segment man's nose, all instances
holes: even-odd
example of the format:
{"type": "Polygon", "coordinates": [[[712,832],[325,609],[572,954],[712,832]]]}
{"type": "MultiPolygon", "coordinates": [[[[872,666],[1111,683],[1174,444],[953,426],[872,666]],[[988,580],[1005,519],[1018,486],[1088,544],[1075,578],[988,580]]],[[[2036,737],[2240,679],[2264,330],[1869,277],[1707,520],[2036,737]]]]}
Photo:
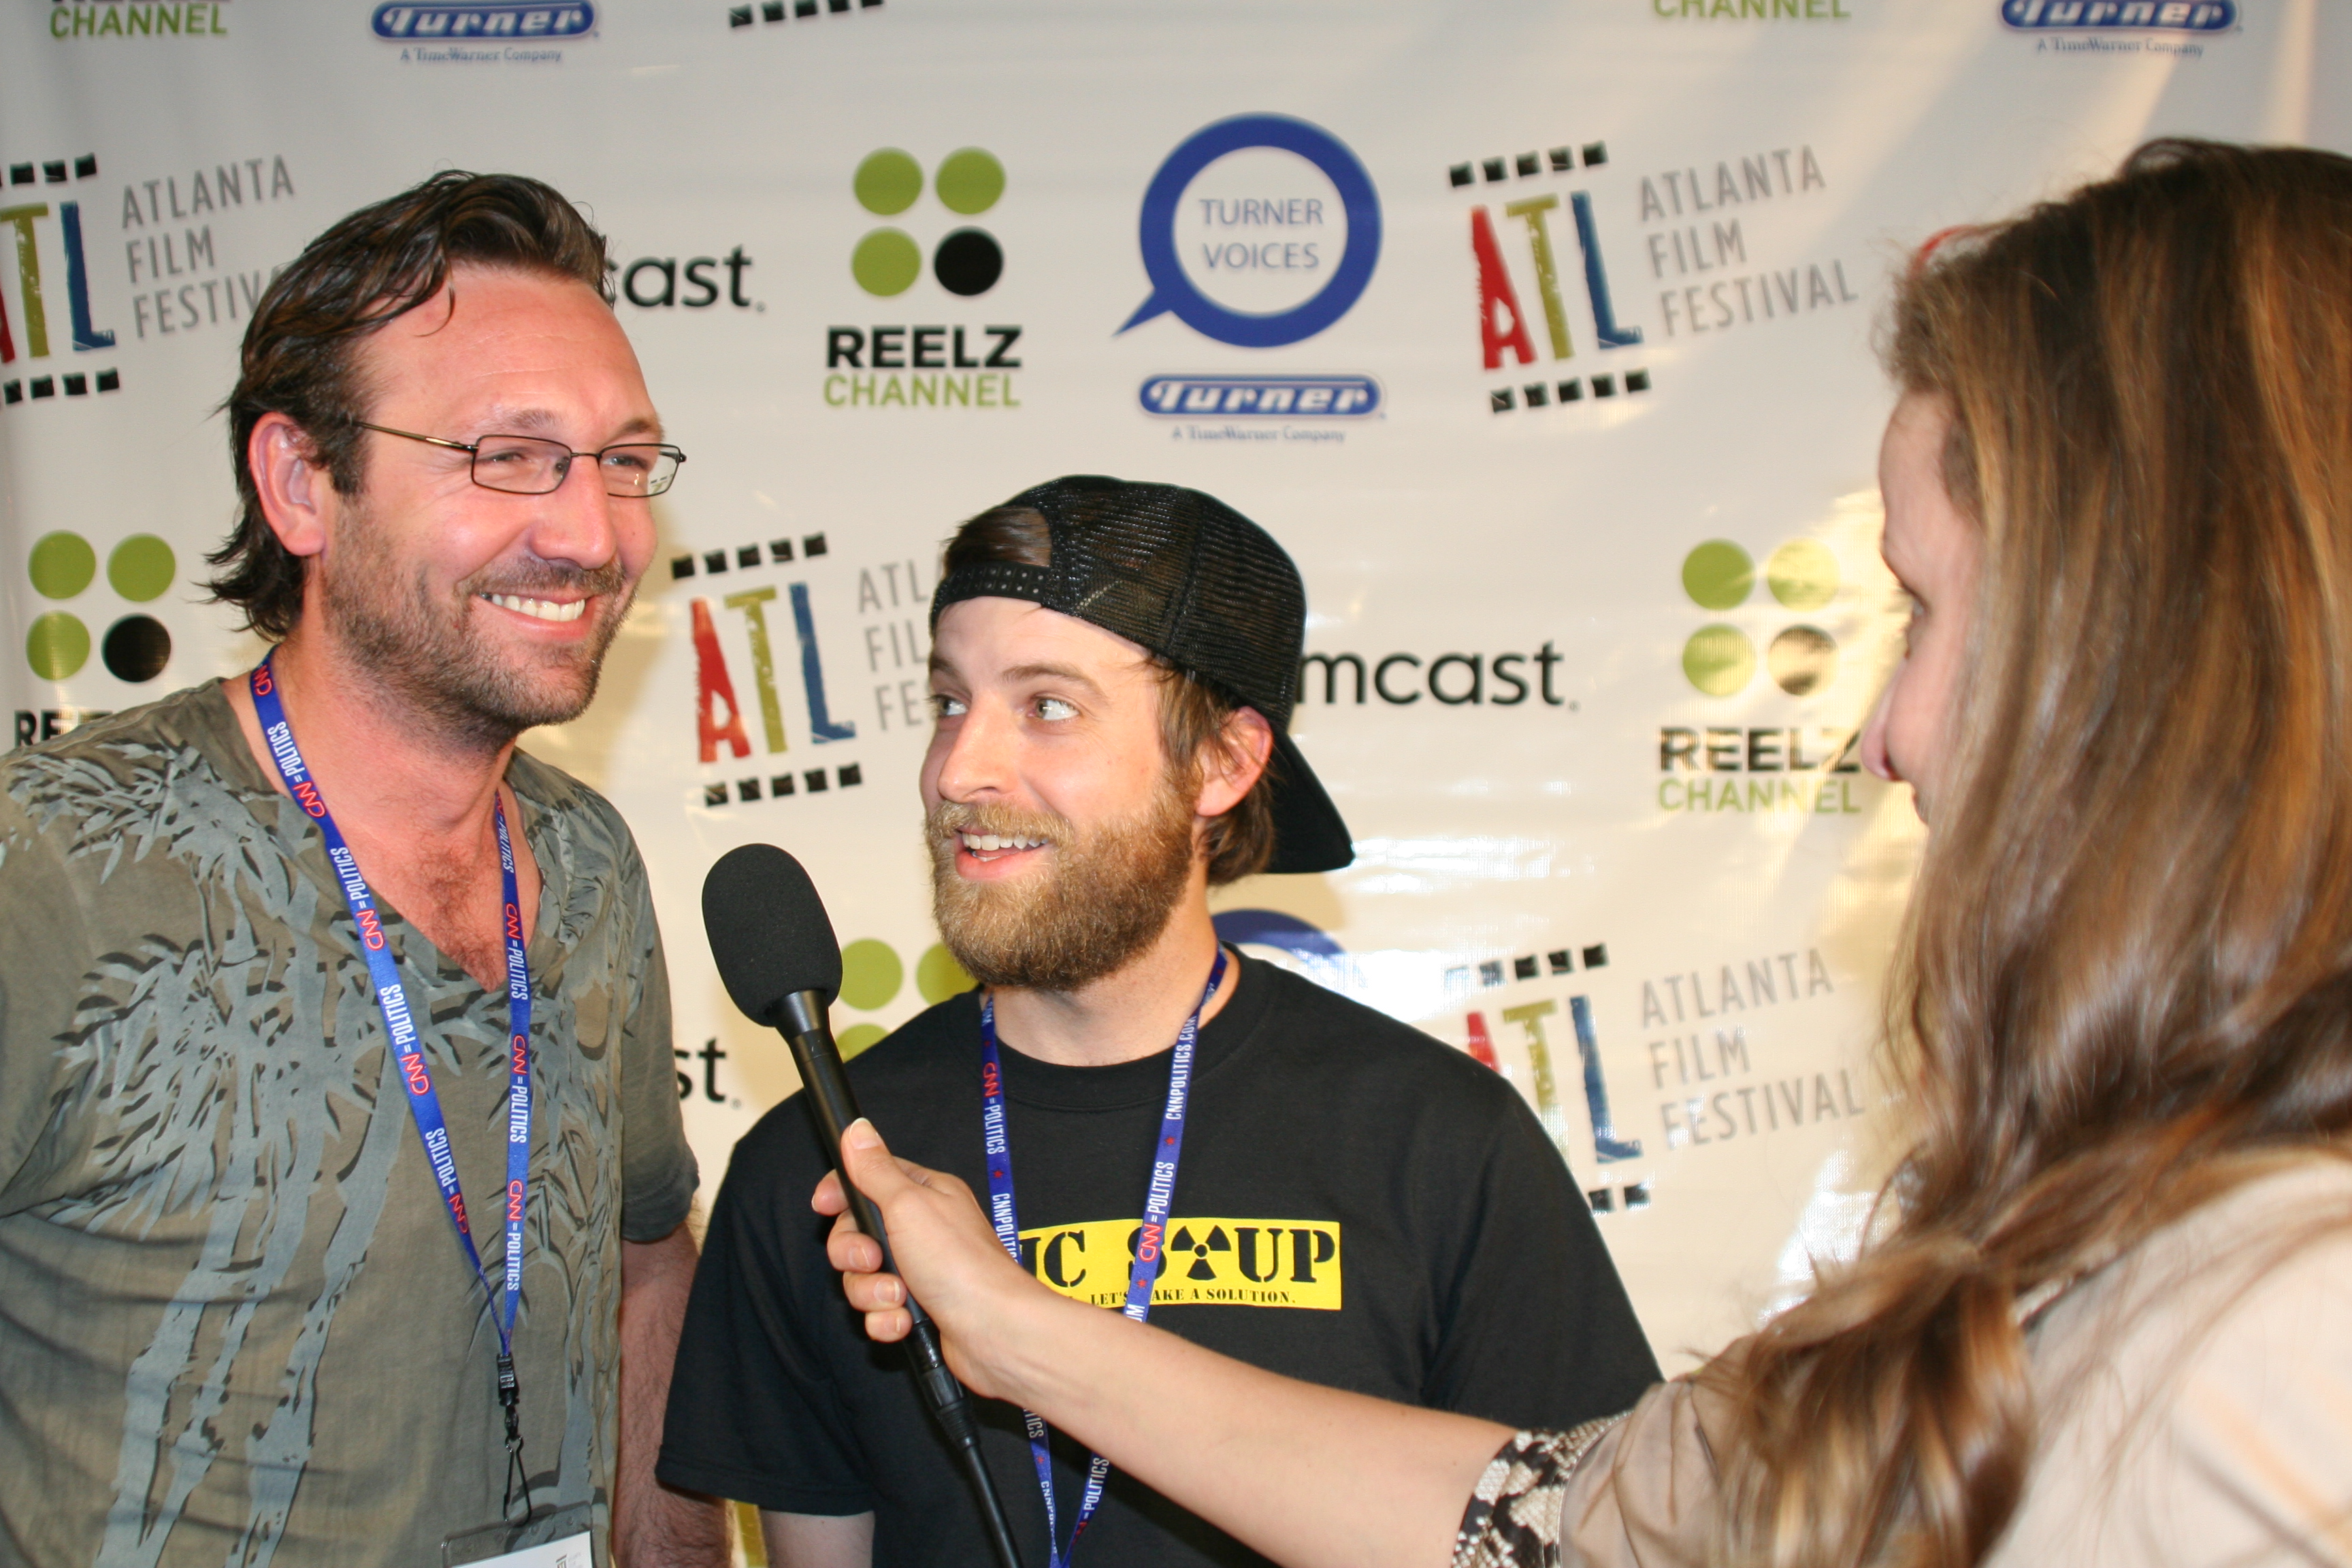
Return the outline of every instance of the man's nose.
{"type": "Polygon", "coordinates": [[[1869,773],[1888,783],[1904,783],[1887,750],[1886,738],[1889,707],[1900,675],[1899,671],[1882,691],[1865,723],[1860,742],[1861,761],[1869,773]]]}
{"type": "Polygon", "coordinates": [[[938,789],[942,798],[959,803],[1013,791],[1016,773],[1013,760],[1017,726],[1013,715],[992,703],[973,701],[947,738],[948,752],[938,774],[938,789]]]}
{"type": "Polygon", "coordinates": [[[554,489],[534,498],[539,504],[529,540],[532,553],[544,560],[565,562],[590,571],[604,565],[618,552],[620,539],[633,510],[641,511],[648,505],[644,499],[610,496],[604,488],[603,466],[593,454],[574,455],[554,489]]]}

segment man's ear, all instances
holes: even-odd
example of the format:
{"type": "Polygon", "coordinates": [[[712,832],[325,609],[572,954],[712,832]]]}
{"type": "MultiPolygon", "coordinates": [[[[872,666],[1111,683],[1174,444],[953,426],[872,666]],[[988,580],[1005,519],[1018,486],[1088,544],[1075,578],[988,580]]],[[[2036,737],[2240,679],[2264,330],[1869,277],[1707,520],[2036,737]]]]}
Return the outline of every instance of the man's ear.
{"type": "Polygon", "coordinates": [[[1194,808],[1200,817],[1216,817],[1229,812],[1247,795],[1269,764],[1275,736],[1269,721],[1253,708],[1236,708],[1225,720],[1219,734],[1203,748],[1201,762],[1201,784],[1194,808]]]}
{"type": "Polygon", "coordinates": [[[260,416],[248,438],[247,459],[265,520],[283,547],[295,557],[315,556],[322,552],[341,499],[318,456],[308,433],[286,414],[272,412],[260,416]]]}

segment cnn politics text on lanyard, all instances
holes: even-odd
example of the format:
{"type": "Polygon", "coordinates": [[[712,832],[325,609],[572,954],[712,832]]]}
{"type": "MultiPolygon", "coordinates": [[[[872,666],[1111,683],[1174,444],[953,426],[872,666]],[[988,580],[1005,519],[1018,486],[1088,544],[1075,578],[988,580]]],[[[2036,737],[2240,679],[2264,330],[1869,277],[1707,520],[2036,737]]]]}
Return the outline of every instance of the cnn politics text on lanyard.
{"type": "MultiPolygon", "coordinates": [[[[1169,1089],[1123,1313],[1139,1323],[1148,1319],[1175,1184],[1189,1101],[1189,1086],[1202,1013],[1226,973],[1226,956],[1220,946],[1201,998],[1178,1036],[1172,1053],[1169,1089]]],[[[983,1125],[992,1223],[1000,1240],[1017,1264],[1021,1261],[1008,1123],[992,996],[983,996],[982,1008],[983,1125]]],[[[1050,1568],[1066,1568],[1080,1536],[1098,1507],[1110,1467],[1100,1454],[1089,1454],[1087,1481],[1066,1547],[1060,1544],[1055,1486],[1046,1424],[1025,1407],[1022,1413],[1045,1506],[1050,1568]]]]}
{"type": "Polygon", "coordinates": [[[271,658],[249,672],[248,684],[268,747],[290,796],[318,823],[354,921],[412,1115],[467,1266],[488,1295],[499,1335],[498,1396],[503,1411],[509,1462],[504,1507],[511,1515],[520,1498],[523,1516],[530,1513],[530,1486],[522,1465],[518,1384],[510,1345],[520,1298],[532,1102],[529,1054],[531,996],[514,856],[502,803],[493,795],[494,820],[503,879],[503,920],[509,1016],[507,1171],[502,1290],[492,1287],[478,1255],[441,1107],[417,1030],[369,887],[299,751],[277,689],[271,658]]]}

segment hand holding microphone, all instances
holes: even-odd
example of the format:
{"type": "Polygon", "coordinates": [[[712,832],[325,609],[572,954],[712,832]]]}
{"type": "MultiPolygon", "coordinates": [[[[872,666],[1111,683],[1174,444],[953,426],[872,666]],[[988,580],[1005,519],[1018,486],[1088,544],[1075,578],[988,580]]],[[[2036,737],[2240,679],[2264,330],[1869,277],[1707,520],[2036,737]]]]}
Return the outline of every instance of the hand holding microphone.
{"type": "Polygon", "coordinates": [[[1045,1329],[1038,1317],[1070,1306],[1015,1267],[999,1243],[971,1189],[957,1178],[893,1157],[870,1122],[857,1121],[845,1131],[838,1173],[826,1175],[814,1194],[813,1206],[822,1213],[842,1216],[828,1243],[828,1259],[845,1275],[844,1289],[851,1305],[865,1314],[869,1338],[893,1343],[911,1331],[906,1297],[912,1285],[893,1270],[910,1264],[923,1300],[945,1329],[944,1351],[955,1374],[977,1393],[1018,1403],[1032,1399],[1017,1363],[993,1352],[1023,1343],[1045,1329]],[[899,1243],[888,1255],[849,1217],[845,1180],[852,1192],[875,1203],[899,1243]]]}
{"type": "MultiPolygon", "coordinates": [[[[844,1130],[861,1120],[826,1015],[842,980],[840,949],[823,904],[805,871],[793,857],[773,846],[742,845],[719,859],[706,878],[703,900],[707,935],[723,982],[737,1006],[754,1021],[778,1028],[786,1037],[821,1137],[839,1173],[844,1130]]],[[[966,1467],[1002,1568],[1021,1568],[1008,1523],[980,1448],[977,1426],[967,1394],[946,1365],[938,1331],[918,1302],[903,1301],[911,1324],[906,1342],[909,1364],[929,1409],[966,1467]]],[[[887,1266],[887,1239],[879,1212],[853,1184],[843,1194],[849,1215],[882,1254],[877,1262],[887,1266]]]]}

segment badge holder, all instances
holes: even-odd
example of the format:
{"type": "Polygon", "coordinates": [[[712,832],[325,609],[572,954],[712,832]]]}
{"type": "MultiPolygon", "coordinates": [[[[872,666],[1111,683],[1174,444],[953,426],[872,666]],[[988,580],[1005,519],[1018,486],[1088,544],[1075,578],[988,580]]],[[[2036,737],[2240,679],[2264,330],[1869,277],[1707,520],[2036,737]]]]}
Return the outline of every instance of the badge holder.
{"type": "Polygon", "coordinates": [[[584,1502],[541,1510],[521,1523],[502,1522],[453,1535],[442,1542],[441,1568],[599,1568],[600,1553],[593,1553],[591,1505],[584,1502]]]}

